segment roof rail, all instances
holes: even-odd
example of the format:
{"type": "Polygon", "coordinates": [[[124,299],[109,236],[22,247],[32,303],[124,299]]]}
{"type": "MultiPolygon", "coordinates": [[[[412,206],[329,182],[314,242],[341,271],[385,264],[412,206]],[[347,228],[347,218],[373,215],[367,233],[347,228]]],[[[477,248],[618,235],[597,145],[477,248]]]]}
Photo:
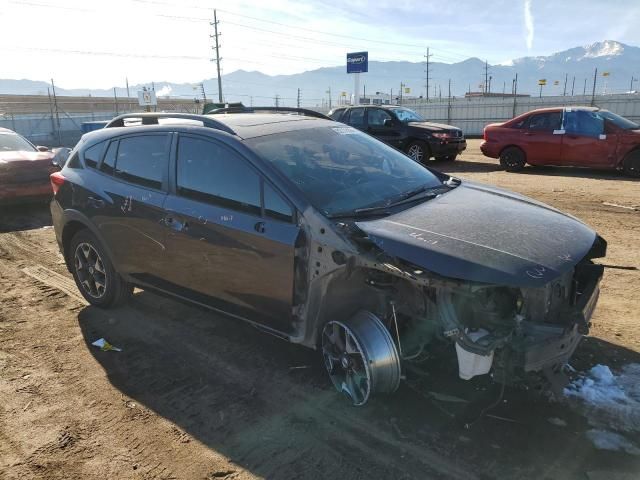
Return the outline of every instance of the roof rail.
{"type": "Polygon", "coordinates": [[[235,135],[237,134],[230,127],[223,123],[204,115],[183,113],[153,112],[141,112],[137,113],[128,113],[117,116],[107,123],[104,128],[117,127],[125,127],[125,119],[141,119],[142,125],[155,125],[159,124],[158,119],[163,118],[169,118],[191,120],[200,121],[206,127],[217,129],[235,135]]]}
{"type": "Polygon", "coordinates": [[[221,108],[208,112],[209,115],[231,113],[243,113],[266,112],[272,112],[297,113],[306,116],[308,116],[328,120],[334,120],[329,117],[319,112],[313,110],[301,108],[287,107],[246,107],[235,106],[231,107],[221,108]]]}

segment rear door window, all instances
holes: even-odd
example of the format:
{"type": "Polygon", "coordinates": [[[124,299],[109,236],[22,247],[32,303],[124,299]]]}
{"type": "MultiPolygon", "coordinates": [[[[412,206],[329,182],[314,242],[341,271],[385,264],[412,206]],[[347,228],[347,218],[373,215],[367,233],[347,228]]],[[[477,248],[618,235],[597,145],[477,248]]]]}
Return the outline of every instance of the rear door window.
{"type": "Polygon", "coordinates": [[[189,136],[181,136],[178,145],[177,170],[177,193],[182,196],[258,215],[261,213],[260,185],[260,176],[248,163],[245,159],[230,149],[214,142],[189,136]]]}
{"type": "Polygon", "coordinates": [[[113,174],[115,169],[116,156],[117,154],[118,140],[113,140],[115,141],[110,142],[109,146],[105,155],[102,163],[100,167],[101,170],[109,174],[113,174]]]}
{"type": "Polygon", "coordinates": [[[560,130],[562,122],[562,111],[556,112],[548,112],[531,115],[529,118],[528,126],[529,130],[544,131],[560,130]]]}
{"type": "Polygon", "coordinates": [[[334,111],[328,116],[334,120],[339,121],[341,116],[344,111],[344,109],[338,109],[334,111]]]}
{"type": "Polygon", "coordinates": [[[146,135],[120,138],[115,165],[115,175],[127,181],[146,187],[157,189],[161,189],[164,178],[168,168],[170,137],[168,134],[146,135]]]}

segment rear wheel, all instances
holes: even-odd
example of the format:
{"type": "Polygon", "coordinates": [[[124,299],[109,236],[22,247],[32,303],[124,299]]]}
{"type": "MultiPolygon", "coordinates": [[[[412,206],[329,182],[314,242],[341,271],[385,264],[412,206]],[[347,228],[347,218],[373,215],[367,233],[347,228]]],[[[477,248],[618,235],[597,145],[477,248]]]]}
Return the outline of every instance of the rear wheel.
{"type": "Polygon", "coordinates": [[[419,163],[424,163],[429,160],[430,156],[430,152],[429,147],[425,142],[418,140],[413,141],[407,146],[406,151],[407,155],[415,161],[419,163]]]}
{"type": "Polygon", "coordinates": [[[346,321],[330,321],[325,325],[322,335],[322,350],[325,366],[336,389],[343,394],[356,406],[364,405],[372,395],[378,393],[392,393],[398,388],[401,374],[400,358],[393,340],[389,332],[380,320],[370,312],[362,311],[346,321]]]}
{"type": "Polygon", "coordinates": [[[507,171],[512,172],[516,172],[521,171],[524,167],[526,163],[526,158],[524,152],[520,148],[516,147],[508,147],[501,152],[500,157],[500,163],[507,171]]]}
{"type": "Polygon", "coordinates": [[[103,308],[113,307],[122,304],[127,301],[133,291],[133,287],[123,279],[115,270],[110,260],[100,242],[90,231],[85,229],[76,233],[70,243],[68,254],[72,263],[72,273],[77,286],[84,298],[92,305],[103,308]]]}
{"type": "Polygon", "coordinates": [[[623,162],[623,169],[625,174],[629,176],[636,177],[640,177],[640,150],[635,150],[627,155],[623,162]]]}

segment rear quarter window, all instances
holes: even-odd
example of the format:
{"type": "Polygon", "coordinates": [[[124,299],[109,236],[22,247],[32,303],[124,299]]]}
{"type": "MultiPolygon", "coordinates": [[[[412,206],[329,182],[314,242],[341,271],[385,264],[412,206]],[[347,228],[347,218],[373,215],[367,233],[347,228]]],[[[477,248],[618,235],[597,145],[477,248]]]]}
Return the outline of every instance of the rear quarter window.
{"type": "Polygon", "coordinates": [[[101,142],[86,149],[84,153],[84,163],[86,167],[92,168],[96,168],[101,159],[105,146],[105,142],[101,142]]]}

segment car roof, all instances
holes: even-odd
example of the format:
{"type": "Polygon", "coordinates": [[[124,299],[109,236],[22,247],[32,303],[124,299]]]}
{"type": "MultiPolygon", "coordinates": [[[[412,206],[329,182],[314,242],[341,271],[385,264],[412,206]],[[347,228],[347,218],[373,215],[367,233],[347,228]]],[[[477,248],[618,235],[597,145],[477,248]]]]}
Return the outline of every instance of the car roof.
{"type": "Polygon", "coordinates": [[[11,134],[18,135],[17,132],[14,131],[10,129],[6,128],[0,127],[0,133],[5,134],[11,134]]]}
{"type": "Polygon", "coordinates": [[[585,111],[598,111],[601,109],[597,107],[583,106],[567,106],[563,107],[551,107],[535,109],[525,113],[529,114],[536,113],[555,112],[559,112],[564,110],[585,111]]]}
{"type": "Polygon", "coordinates": [[[101,141],[116,136],[126,134],[137,134],[145,132],[164,132],[171,131],[199,133],[231,133],[240,140],[296,130],[330,126],[335,125],[334,121],[325,119],[286,113],[223,113],[197,116],[203,119],[201,121],[196,118],[163,118],[158,119],[159,123],[147,125],[139,124],[128,125],[123,127],[110,127],[97,130],[86,133],[83,138],[92,143],[101,141]],[[202,124],[209,119],[226,127],[228,131],[202,124]]]}

